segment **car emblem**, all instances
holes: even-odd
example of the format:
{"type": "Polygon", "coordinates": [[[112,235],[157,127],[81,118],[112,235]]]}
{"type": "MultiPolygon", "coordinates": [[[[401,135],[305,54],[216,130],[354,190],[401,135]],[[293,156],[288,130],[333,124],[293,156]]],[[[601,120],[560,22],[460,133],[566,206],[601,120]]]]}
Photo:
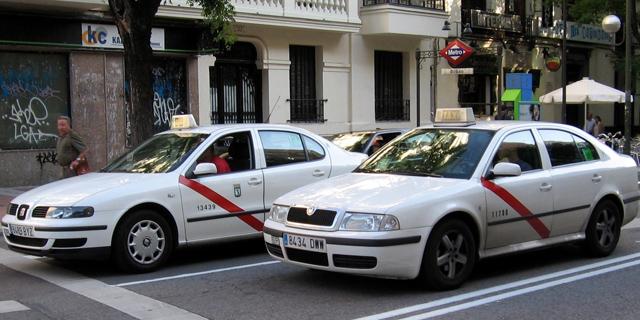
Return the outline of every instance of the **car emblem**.
{"type": "Polygon", "coordinates": [[[22,220],[23,219],[25,218],[26,214],[26,208],[22,207],[24,208],[21,208],[18,214],[18,218],[22,220]]]}
{"type": "Polygon", "coordinates": [[[308,216],[312,216],[316,210],[316,208],[312,206],[313,207],[308,207],[306,210],[307,217],[308,216]]]}

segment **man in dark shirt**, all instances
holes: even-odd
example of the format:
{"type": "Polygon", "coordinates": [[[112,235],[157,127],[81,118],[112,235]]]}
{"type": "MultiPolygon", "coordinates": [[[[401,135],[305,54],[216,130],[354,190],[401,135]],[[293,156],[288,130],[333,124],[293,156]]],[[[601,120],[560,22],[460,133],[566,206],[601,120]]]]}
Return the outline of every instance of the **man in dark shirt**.
{"type": "Polygon", "coordinates": [[[59,116],[57,120],[57,126],[59,137],[56,148],[57,152],[57,161],[62,167],[63,178],[71,177],[76,175],[75,169],[81,162],[86,161],[85,155],[88,149],[81,136],[71,129],[70,118],[66,116],[59,116]]]}

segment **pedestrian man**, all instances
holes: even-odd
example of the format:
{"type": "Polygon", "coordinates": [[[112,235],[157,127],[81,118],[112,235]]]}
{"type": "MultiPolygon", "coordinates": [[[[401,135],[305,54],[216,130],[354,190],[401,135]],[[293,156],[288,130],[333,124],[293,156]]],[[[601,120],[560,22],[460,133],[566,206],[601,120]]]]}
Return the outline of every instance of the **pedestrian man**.
{"type": "Polygon", "coordinates": [[[57,120],[57,127],[59,136],[56,149],[57,153],[57,161],[62,167],[63,179],[77,175],[76,168],[81,165],[86,164],[86,157],[85,155],[88,149],[81,136],[71,128],[70,118],[66,116],[59,116],[57,120]]]}
{"type": "Polygon", "coordinates": [[[596,122],[591,112],[590,111],[587,115],[587,120],[585,124],[584,131],[592,135],[594,134],[594,130],[596,123],[596,122]]]}

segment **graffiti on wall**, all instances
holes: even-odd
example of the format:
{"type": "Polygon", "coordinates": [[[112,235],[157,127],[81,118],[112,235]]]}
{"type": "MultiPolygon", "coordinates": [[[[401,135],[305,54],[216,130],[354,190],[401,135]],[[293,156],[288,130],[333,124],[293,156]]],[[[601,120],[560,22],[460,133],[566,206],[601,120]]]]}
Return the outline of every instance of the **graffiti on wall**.
{"type": "Polygon", "coordinates": [[[66,55],[59,55],[15,53],[1,52],[0,57],[0,98],[0,149],[41,149],[54,147],[57,138],[56,119],[61,114],[68,114],[67,73],[68,75],[66,55]]]}
{"type": "Polygon", "coordinates": [[[53,151],[48,151],[44,152],[40,152],[36,155],[36,159],[42,169],[43,165],[47,163],[50,163],[54,165],[57,164],[57,153],[53,151]]]}

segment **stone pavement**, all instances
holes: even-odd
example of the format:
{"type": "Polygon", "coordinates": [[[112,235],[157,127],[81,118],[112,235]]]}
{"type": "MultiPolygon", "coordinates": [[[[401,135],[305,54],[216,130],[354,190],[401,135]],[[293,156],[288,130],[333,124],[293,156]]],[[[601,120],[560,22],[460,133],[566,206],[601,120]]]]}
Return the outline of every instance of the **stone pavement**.
{"type": "Polygon", "coordinates": [[[25,186],[21,187],[0,188],[0,220],[6,212],[6,208],[11,200],[22,193],[31,189],[35,187],[32,186],[25,186]]]}

